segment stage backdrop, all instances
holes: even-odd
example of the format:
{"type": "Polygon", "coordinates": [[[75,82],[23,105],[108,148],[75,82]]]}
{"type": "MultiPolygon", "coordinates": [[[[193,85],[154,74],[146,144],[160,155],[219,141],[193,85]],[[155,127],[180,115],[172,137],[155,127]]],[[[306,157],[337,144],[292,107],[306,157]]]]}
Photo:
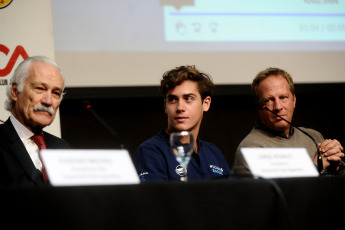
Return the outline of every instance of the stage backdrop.
{"type": "MultiPolygon", "coordinates": [[[[52,25],[51,0],[33,0],[29,1],[17,0],[2,0],[0,3],[0,59],[0,93],[1,97],[0,104],[0,119],[5,121],[11,113],[4,109],[4,102],[6,98],[5,92],[15,68],[22,61],[30,56],[39,55],[47,56],[55,59],[54,50],[53,30],[52,25]]],[[[45,128],[45,130],[57,136],[61,136],[59,114],[57,114],[55,120],[50,126],[45,128]]]]}

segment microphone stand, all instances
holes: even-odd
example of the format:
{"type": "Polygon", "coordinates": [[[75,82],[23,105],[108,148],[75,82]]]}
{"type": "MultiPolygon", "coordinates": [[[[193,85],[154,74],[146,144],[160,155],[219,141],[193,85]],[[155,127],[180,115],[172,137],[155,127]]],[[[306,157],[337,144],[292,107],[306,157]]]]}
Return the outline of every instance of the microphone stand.
{"type": "Polygon", "coordinates": [[[314,143],[316,145],[318,157],[317,159],[318,165],[318,170],[320,174],[323,169],[323,164],[321,154],[317,143],[313,137],[310,134],[303,130],[298,127],[294,126],[293,124],[282,117],[268,108],[267,108],[266,104],[262,101],[259,101],[257,104],[257,108],[260,110],[266,110],[272,113],[280,118],[286,122],[300,131],[309,137],[314,143]]]}
{"type": "Polygon", "coordinates": [[[121,138],[117,132],[116,132],[103,120],[93,109],[90,102],[86,101],[84,101],[83,104],[85,104],[87,110],[91,112],[94,117],[96,117],[96,118],[104,127],[108,129],[113,136],[117,137],[120,141],[120,148],[123,149],[124,149],[124,146],[122,142],[121,138]]]}

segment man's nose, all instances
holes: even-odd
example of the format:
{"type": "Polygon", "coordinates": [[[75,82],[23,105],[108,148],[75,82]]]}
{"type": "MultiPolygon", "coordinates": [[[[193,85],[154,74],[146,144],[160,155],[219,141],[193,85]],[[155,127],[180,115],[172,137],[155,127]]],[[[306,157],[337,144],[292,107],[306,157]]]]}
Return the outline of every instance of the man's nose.
{"type": "Polygon", "coordinates": [[[177,103],[177,111],[180,112],[184,111],[185,110],[185,106],[183,101],[182,100],[178,100],[180,101],[177,103]]]}
{"type": "Polygon", "coordinates": [[[279,99],[277,101],[276,99],[273,105],[273,109],[276,110],[281,110],[283,108],[282,103],[279,99]]]}
{"type": "Polygon", "coordinates": [[[49,92],[45,92],[41,101],[42,103],[43,104],[48,105],[52,105],[52,94],[49,92]]]}

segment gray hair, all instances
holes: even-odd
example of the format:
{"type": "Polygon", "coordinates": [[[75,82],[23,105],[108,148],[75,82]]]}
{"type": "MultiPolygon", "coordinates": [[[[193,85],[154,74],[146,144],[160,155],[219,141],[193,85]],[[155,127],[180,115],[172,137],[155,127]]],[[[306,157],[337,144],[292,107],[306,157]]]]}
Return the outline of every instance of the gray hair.
{"type": "MultiPolygon", "coordinates": [[[[15,70],[13,75],[11,79],[10,78],[10,83],[7,87],[6,90],[6,94],[7,98],[5,102],[5,106],[4,106],[6,110],[11,111],[14,104],[14,102],[12,99],[11,93],[11,89],[13,84],[17,84],[17,86],[18,92],[22,92],[25,82],[29,76],[29,69],[32,63],[39,62],[41,62],[55,66],[62,76],[64,81],[63,82],[63,91],[65,87],[65,81],[64,77],[60,68],[55,62],[55,61],[48,57],[44,56],[33,56],[28,58],[21,62],[15,70]]],[[[63,94],[61,95],[61,99],[62,101],[63,94]]]]}

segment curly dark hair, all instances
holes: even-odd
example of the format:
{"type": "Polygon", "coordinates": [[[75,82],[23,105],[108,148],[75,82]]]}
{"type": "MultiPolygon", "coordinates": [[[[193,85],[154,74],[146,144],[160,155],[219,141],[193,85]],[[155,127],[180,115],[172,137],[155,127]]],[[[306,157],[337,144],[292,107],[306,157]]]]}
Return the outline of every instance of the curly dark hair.
{"type": "Polygon", "coordinates": [[[162,95],[163,95],[165,99],[168,93],[168,92],[176,87],[186,80],[190,80],[198,83],[198,89],[201,96],[202,100],[206,98],[207,96],[211,96],[214,86],[214,85],[209,75],[198,71],[195,67],[196,66],[190,66],[186,65],[188,66],[183,66],[177,67],[171,70],[164,73],[163,75],[163,79],[161,80],[160,91],[162,95]]]}

